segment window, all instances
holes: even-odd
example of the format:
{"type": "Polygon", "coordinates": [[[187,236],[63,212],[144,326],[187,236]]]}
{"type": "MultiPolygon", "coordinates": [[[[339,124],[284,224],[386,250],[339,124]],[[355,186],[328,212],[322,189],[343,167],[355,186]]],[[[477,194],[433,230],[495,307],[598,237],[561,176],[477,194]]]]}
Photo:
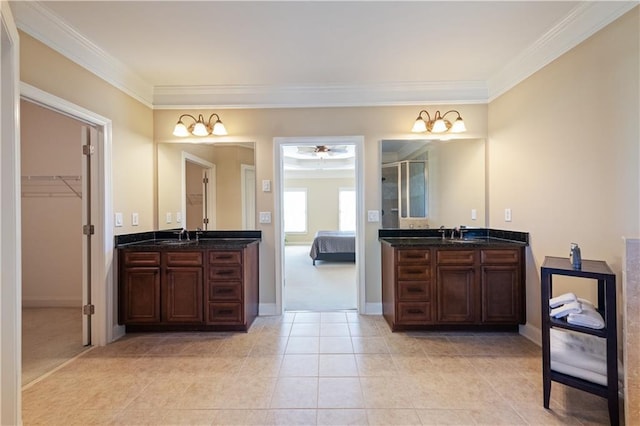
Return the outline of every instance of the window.
{"type": "Polygon", "coordinates": [[[284,229],[285,232],[296,233],[303,233],[307,232],[307,189],[285,189],[283,196],[283,207],[284,229]]]}
{"type": "Polygon", "coordinates": [[[344,231],[356,231],[356,193],[354,188],[339,188],[339,230],[344,231]]]}

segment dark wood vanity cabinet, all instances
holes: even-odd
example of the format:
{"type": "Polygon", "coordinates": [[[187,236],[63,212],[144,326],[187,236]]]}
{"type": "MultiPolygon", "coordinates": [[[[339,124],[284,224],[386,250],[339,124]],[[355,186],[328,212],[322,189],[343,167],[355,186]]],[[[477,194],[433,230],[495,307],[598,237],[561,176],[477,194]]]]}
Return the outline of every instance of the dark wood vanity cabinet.
{"type": "Polygon", "coordinates": [[[203,319],[203,253],[198,251],[181,251],[177,252],[164,252],[164,265],[161,298],[163,302],[162,314],[162,320],[169,323],[201,323],[203,319]]]}
{"type": "Polygon", "coordinates": [[[524,247],[507,248],[427,247],[421,248],[396,247],[382,242],[382,291],[383,315],[394,330],[426,328],[477,326],[515,326],[525,321],[524,284],[524,247]]]}
{"type": "Polygon", "coordinates": [[[119,250],[119,323],[127,326],[127,330],[135,331],[190,330],[231,330],[246,331],[258,314],[258,244],[250,244],[244,247],[228,249],[164,250],[155,251],[119,250]]]}
{"type": "Polygon", "coordinates": [[[123,252],[120,257],[121,271],[119,283],[120,299],[128,302],[119,304],[119,313],[120,323],[131,323],[146,324],[159,322],[161,317],[160,296],[160,278],[161,274],[160,267],[160,252],[123,252]]]}

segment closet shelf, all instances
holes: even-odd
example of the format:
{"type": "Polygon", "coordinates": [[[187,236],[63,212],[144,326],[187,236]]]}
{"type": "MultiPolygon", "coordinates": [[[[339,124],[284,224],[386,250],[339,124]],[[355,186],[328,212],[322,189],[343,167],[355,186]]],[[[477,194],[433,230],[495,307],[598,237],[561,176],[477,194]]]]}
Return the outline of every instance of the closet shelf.
{"type": "Polygon", "coordinates": [[[82,198],[82,177],[77,175],[27,175],[21,176],[22,190],[22,197],[73,197],[82,198]]]}

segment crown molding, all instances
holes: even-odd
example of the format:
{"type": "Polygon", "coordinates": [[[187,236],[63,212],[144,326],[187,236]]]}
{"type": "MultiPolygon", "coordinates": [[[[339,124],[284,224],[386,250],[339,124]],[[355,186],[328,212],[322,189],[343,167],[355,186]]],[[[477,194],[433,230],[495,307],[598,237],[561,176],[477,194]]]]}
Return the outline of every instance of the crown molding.
{"type": "Polygon", "coordinates": [[[36,1],[13,1],[11,7],[18,28],[94,74],[125,93],[149,107],[153,107],[153,86],[142,79],[125,64],[110,55],[67,24],[36,1]]]}
{"type": "Polygon", "coordinates": [[[637,1],[589,1],[582,2],[545,34],[511,61],[501,70],[487,81],[489,103],[548,64],[585,40],[639,4],[637,1]]]}
{"type": "Polygon", "coordinates": [[[154,88],[154,108],[159,109],[196,108],[285,108],[308,107],[336,107],[453,104],[485,103],[487,98],[486,83],[479,81],[455,81],[451,82],[416,82],[357,85],[291,86],[270,86],[252,85],[218,86],[163,86],[154,88]]]}
{"type": "Polygon", "coordinates": [[[11,6],[18,28],[147,106],[156,109],[211,108],[270,108],[382,106],[444,104],[469,104],[490,102],[639,4],[637,1],[594,1],[582,2],[543,36],[522,52],[502,69],[486,81],[416,82],[396,82],[364,85],[294,86],[231,85],[211,86],[153,86],[141,78],[127,66],[98,47],[36,1],[14,1],[11,6]]]}

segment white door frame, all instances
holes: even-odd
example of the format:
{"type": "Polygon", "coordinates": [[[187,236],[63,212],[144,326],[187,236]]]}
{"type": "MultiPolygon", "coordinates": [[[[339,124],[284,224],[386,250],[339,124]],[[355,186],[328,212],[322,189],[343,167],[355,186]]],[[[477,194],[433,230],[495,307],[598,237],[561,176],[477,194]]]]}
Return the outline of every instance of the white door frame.
{"type": "MultiPolygon", "coordinates": [[[[187,194],[186,189],[186,165],[187,161],[198,165],[205,169],[208,173],[209,178],[207,200],[208,222],[207,230],[212,230],[216,229],[217,214],[216,209],[217,198],[216,187],[217,183],[216,178],[216,165],[210,162],[188,152],[182,150],[181,175],[181,190],[182,194],[181,199],[181,205],[183,226],[186,230],[188,225],[186,222],[187,220],[186,205],[187,194]]],[[[204,199],[203,201],[203,212],[204,210],[204,199]]]]}
{"type": "Polygon", "coordinates": [[[355,150],[356,226],[356,279],[358,290],[358,299],[357,303],[358,311],[362,313],[366,312],[365,254],[364,194],[364,162],[363,154],[364,136],[352,136],[338,137],[333,136],[329,137],[274,137],[274,185],[275,191],[274,195],[275,201],[274,221],[275,243],[276,313],[282,314],[284,309],[283,297],[284,291],[284,228],[282,210],[284,184],[283,179],[284,162],[282,156],[282,147],[288,145],[300,146],[305,145],[355,145],[355,150]]]}
{"type": "Polygon", "coordinates": [[[0,424],[22,424],[21,413],[21,368],[22,323],[21,306],[22,293],[21,288],[21,192],[20,167],[19,76],[19,37],[8,2],[1,0],[0,5],[0,178],[0,362],[0,424]]]}
{"type": "Polygon", "coordinates": [[[113,274],[114,236],[112,214],[113,209],[112,194],[112,124],[111,120],[77,105],[55,96],[25,83],[21,83],[20,92],[23,98],[49,109],[95,126],[98,130],[98,139],[94,154],[96,160],[93,164],[96,174],[95,190],[92,202],[92,214],[95,233],[92,239],[91,280],[92,301],[96,309],[91,322],[92,345],[103,346],[124,334],[124,327],[118,325],[114,313],[114,285],[113,274]]]}

